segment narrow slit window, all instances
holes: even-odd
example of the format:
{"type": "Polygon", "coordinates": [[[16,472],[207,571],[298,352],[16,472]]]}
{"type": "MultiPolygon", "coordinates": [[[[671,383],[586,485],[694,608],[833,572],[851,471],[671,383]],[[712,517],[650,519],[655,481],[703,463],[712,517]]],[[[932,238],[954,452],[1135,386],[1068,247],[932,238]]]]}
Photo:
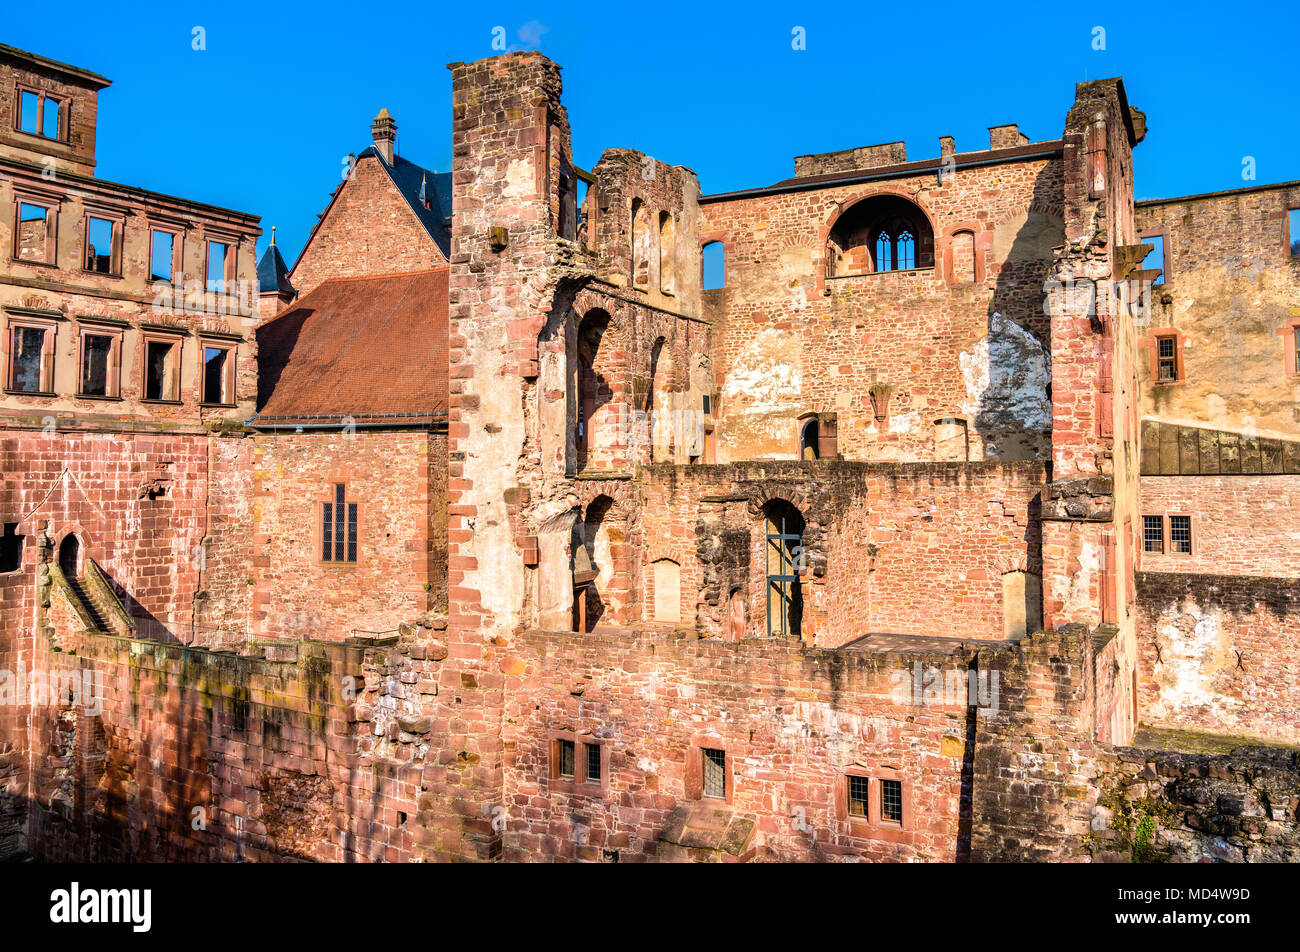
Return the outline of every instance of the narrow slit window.
{"type": "Polygon", "coordinates": [[[110,396],[110,368],[113,346],[113,338],[109,336],[89,334],[85,338],[83,344],[80,383],[80,394],[88,396],[110,396]]]}
{"type": "Polygon", "coordinates": [[[602,778],[601,749],[598,745],[591,744],[586,746],[586,778],[588,782],[595,783],[599,783],[602,778]]]}
{"type": "Polygon", "coordinates": [[[703,796],[711,798],[725,798],[726,794],[725,783],[725,751],[717,749],[704,748],[702,753],[703,759],[703,796]]]}
{"type": "Polygon", "coordinates": [[[157,281],[171,282],[173,278],[173,271],[175,244],[175,235],[169,232],[155,230],[151,232],[151,279],[157,281]]]}
{"type": "Polygon", "coordinates": [[[1288,212],[1289,233],[1290,241],[1290,256],[1294,258],[1300,258],[1300,209],[1293,209],[1288,212]]]}
{"type": "Polygon", "coordinates": [[[1190,516],[1171,515],[1169,519],[1170,523],[1170,538],[1171,552],[1179,554],[1192,554],[1190,516]]]}
{"type": "Polygon", "coordinates": [[[898,780],[881,780],[881,821],[901,824],[903,819],[902,788],[902,782],[898,780]]]}
{"type": "Polygon", "coordinates": [[[87,220],[86,233],[86,270],[102,274],[114,274],[114,253],[116,224],[110,220],[89,216],[87,220]]]}
{"type": "Polygon", "coordinates": [[[868,816],[869,792],[869,778],[849,775],[848,779],[848,811],[850,816],[865,818],[868,816]]]}
{"type": "Polygon", "coordinates": [[[1150,553],[1162,553],[1164,549],[1163,540],[1163,516],[1145,515],[1143,519],[1143,551],[1150,553]]]}
{"type": "Polygon", "coordinates": [[[43,368],[45,352],[46,330],[42,328],[26,326],[13,327],[9,388],[14,391],[29,393],[45,393],[43,368]]]}
{"type": "Polygon", "coordinates": [[[575,775],[575,743],[570,740],[559,740],[557,744],[558,764],[558,773],[560,777],[571,778],[575,775]]]}
{"type": "Polygon", "coordinates": [[[1157,341],[1158,347],[1158,380],[1162,382],[1178,380],[1176,337],[1158,337],[1157,341]]]}
{"type": "Polygon", "coordinates": [[[1295,372],[1300,375],[1300,326],[1296,326],[1293,330],[1295,338],[1295,351],[1296,357],[1295,372]]]}

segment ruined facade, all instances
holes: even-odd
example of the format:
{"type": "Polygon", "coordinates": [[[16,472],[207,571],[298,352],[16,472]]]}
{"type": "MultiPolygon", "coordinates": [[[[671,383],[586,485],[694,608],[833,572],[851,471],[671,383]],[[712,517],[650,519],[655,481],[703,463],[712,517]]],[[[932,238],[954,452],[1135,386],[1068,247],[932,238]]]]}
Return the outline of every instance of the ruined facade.
{"type": "MultiPolygon", "coordinates": [[[[111,419],[58,382],[86,363],[66,341],[87,314],[120,307],[93,267],[65,297],[29,301],[49,234],[77,257],[89,249],[15,210],[5,347],[36,346],[20,329],[49,327],[50,357],[4,356],[20,384],[1,403],[7,552],[0,662],[100,689],[93,713],[67,689],[25,695],[0,713],[0,850],[56,858],[411,860],[1041,860],[1114,858],[1129,848],[1107,823],[1137,800],[1167,826],[1157,856],[1296,857],[1297,767],[1269,760],[1268,787],[1233,792],[1259,821],[1252,841],[1210,842],[1216,819],[1172,820],[1187,775],[1141,747],[1153,726],[1296,744],[1296,697],[1280,675],[1295,659],[1291,510],[1295,263],[1283,232],[1297,193],[1281,187],[1134,205],[1132,168],[1147,125],[1118,79],[1079,83],[1059,137],[1035,142],[1013,125],[991,127],[988,147],[963,152],[945,136],[937,158],[909,160],[902,142],[796,158],[794,177],[767,187],[707,195],[690,168],[612,148],[588,171],[574,165],[558,66],[536,52],[452,65],[453,169],[437,174],[395,153],[395,122],[382,110],[291,269],[273,242],[255,268],[249,245],[231,267],[258,282],[239,321],[186,310],[164,321],[151,298],[115,325],[127,364],[111,419]],[[228,341],[233,400],[209,407],[205,362],[168,402],[149,397],[152,341],[167,332],[182,342],[228,341]],[[1227,327],[1250,353],[1248,378],[1228,381],[1217,337],[1227,327]],[[1241,519],[1261,526],[1259,545],[1243,553],[1226,531],[1241,519]],[[1130,768],[1149,761],[1174,779],[1159,786],[1130,768]]],[[[0,188],[34,196],[41,156],[92,158],[95,74],[10,51],[15,90],[73,99],[51,144],[1,115],[0,188]]],[[[187,204],[190,230],[238,218],[251,243],[258,221],[187,204]]],[[[57,167],[79,187],[50,206],[67,221],[91,170],[57,167]]],[[[123,282],[146,281],[127,215],[123,282]]],[[[1234,760],[1224,776],[1258,776],[1234,760]]]]}

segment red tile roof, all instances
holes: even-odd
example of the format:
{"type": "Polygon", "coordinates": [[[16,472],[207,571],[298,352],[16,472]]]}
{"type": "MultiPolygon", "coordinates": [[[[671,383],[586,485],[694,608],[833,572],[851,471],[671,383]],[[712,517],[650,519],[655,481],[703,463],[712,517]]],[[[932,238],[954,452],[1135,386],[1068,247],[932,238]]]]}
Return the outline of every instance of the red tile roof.
{"type": "Polygon", "coordinates": [[[448,403],[448,268],[417,272],[327,280],[257,330],[259,375],[258,424],[328,425],[350,416],[359,424],[382,422],[394,423],[445,420],[448,403]]]}

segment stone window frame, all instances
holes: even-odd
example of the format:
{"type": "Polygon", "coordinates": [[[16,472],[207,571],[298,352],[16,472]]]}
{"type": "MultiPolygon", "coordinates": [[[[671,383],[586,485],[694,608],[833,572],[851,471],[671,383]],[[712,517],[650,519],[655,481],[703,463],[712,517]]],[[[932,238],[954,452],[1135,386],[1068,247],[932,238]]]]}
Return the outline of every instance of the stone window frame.
{"type": "Polygon", "coordinates": [[[366,507],[361,498],[353,498],[352,493],[354,489],[353,473],[340,474],[336,473],[325,478],[325,493],[315,499],[312,506],[313,520],[314,563],[322,569],[351,572],[367,564],[362,543],[366,512],[366,507]],[[323,520],[325,504],[336,504],[336,487],[339,483],[344,486],[344,502],[353,504],[357,506],[356,532],[356,560],[326,560],[322,558],[322,549],[324,541],[323,520]]]}
{"type": "Polygon", "coordinates": [[[183,403],[182,374],[184,354],[184,339],[188,332],[182,328],[170,329],[153,326],[141,329],[139,345],[140,387],[140,399],[142,403],[153,404],[179,405],[183,403]],[[170,389],[174,396],[155,398],[147,397],[148,352],[150,343],[166,343],[175,346],[173,366],[174,381],[170,389]]]}
{"type": "Polygon", "coordinates": [[[57,95],[35,85],[18,81],[15,85],[13,116],[13,126],[15,131],[24,136],[49,142],[58,142],[66,145],[69,140],[71,98],[57,95]],[[24,92],[31,93],[38,97],[37,133],[28,132],[22,129],[22,120],[21,97],[24,92]],[[52,100],[59,106],[58,135],[52,138],[44,134],[44,113],[46,100],[52,100]]]}
{"type": "Polygon", "coordinates": [[[572,731],[553,731],[547,737],[547,787],[551,792],[572,795],[602,796],[608,791],[610,776],[610,761],[608,755],[608,745],[604,740],[589,734],[572,731]],[[574,775],[568,776],[560,775],[560,745],[562,741],[571,742],[574,748],[574,775]],[[587,779],[588,748],[600,749],[601,777],[597,783],[587,779]]]}
{"type": "Polygon", "coordinates": [[[942,261],[943,280],[950,287],[959,286],[982,285],[987,277],[986,262],[986,253],[991,247],[992,233],[982,229],[977,221],[965,220],[951,224],[944,229],[942,237],[935,236],[935,253],[936,261],[942,261]],[[959,234],[971,234],[973,261],[973,278],[971,282],[957,281],[955,273],[955,241],[959,234]]]}
{"type": "Polygon", "coordinates": [[[1161,327],[1159,328],[1148,328],[1147,333],[1139,339],[1139,347],[1148,349],[1150,354],[1150,371],[1152,385],[1164,387],[1181,385],[1188,382],[1184,364],[1185,337],[1178,329],[1171,327],[1161,327]],[[1176,378],[1171,380],[1159,380],[1159,342],[1161,338],[1174,338],[1175,344],[1176,378]]]}
{"type": "Polygon", "coordinates": [[[182,225],[156,219],[149,219],[147,224],[148,240],[146,271],[149,283],[165,283],[184,287],[184,251],[185,237],[187,229],[182,225]],[[153,236],[155,232],[167,233],[173,236],[172,260],[169,278],[157,278],[153,273],[153,236]]]}
{"type": "Polygon", "coordinates": [[[1140,233],[1137,237],[1137,244],[1142,244],[1146,239],[1158,237],[1161,241],[1163,255],[1162,260],[1162,279],[1160,284],[1151,286],[1153,294],[1156,289],[1165,290],[1172,288],[1172,277],[1170,239],[1167,226],[1162,224],[1161,227],[1148,229],[1140,233]]]}
{"type": "Polygon", "coordinates": [[[836,779],[835,800],[837,819],[846,826],[851,836],[901,843],[911,843],[915,835],[915,811],[912,782],[899,769],[888,767],[869,767],[858,764],[844,768],[836,779]],[[900,784],[902,800],[902,820],[897,822],[882,817],[882,781],[894,781],[900,784]],[[849,776],[868,780],[868,815],[864,817],[852,814],[849,809],[849,776]]]}
{"type": "Polygon", "coordinates": [[[686,768],[684,772],[684,799],[702,802],[714,802],[728,806],[732,806],[734,802],[735,782],[735,749],[721,738],[710,733],[693,736],[687,750],[686,768]],[[705,749],[720,750],[724,755],[724,794],[722,798],[708,797],[704,796],[703,762],[705,749]]]}
{"type": "MultiPolygon", "coordinates": [[[[221,336],[199,332],[197,352],[198,372],[198,399],[200,407],[217,408],[229,408],[237,405],[237,381],[238,341],[221,336]],[[204,398],[206,391],[206,353],[207,349],[219,349],[227,352],[222,387],[223,401],[216,403],[205,402],[204,398]]],[[[360,517],[358,509],[358,521],[360,517]]]]}
{"type": "Polygon", "coordinates": [[[1277,332],[1283,339],[1284,358],[1285,362],[1284,369],[1286,376],[1293,379],[1300,378],[1300,317],[1289,319],[1285,325],[1277,332]]]}
{"type": "Polygon", "coordinates": [[[61,317],[6,309],[2,341],[0,339],[0,358],[3,362],[2,374],[4,392],[15,396],[38,397],[54,397],[56,346],[57,335],[61,317]],[[22,391],[14,389],[12,377],[12,354],[14,330],[22,327],[35,328],[43,331],[40,377],[40,389],[36,391],[22,391]]]}
{"type": "Polygon", "coordinates": [[[123,256],[126,215],[122,210],[87,204],[83,210],[81,230],[81,271],[85,274],[119,279],[123,277],[123,256]],[[110,269],[107,273],[90,269],[88,259],[90,244],[90,222],[92,218],[110,222],[113,228],[110,252],[110,269]]]}
{"type": "Polygon", "coordinates": [[[99,400],[122,400],[121,392],[122,343],[126,327],[113,321],[101,323],[90,317],[79,316],[76,321],[77,345],[76,372],[76,395],[78,399],[99,400]],[[86,338],[90,336],[107,337],[111,340],[108,371],[106,379],[106,394],[100,395],[83,393],[83,373],[86,338]]]}
{"type": "Polygon", "coordinates": [[[59,215],[61,208],[61,199],[57,196],[16,188],[13,191],[13,209],[11,217],[13,236],[10,252],[11,260],[25,265],[58,268],[58,249],[59,215]],[[20,257],[20,222],[21,208],[23,204],[41,207],[46,210],[46,260],[39,260],[20,257]]]}
{"type": "Polygon", "coordinates": [[[1300,256],[1292,255],[1291,246],[1300,236],[1291,233],[1291,220],[1293,213],[1300,217],[1300,203],[1287,204],[1283,218],[1283,230],[1284,234],[1283,253],[1286,260],[1295,263],[1300,263],[1300,256]]]}
{"type": "Polygon", "coordinates": [[[1196,554],[1195,533],[1194,529],[1196,521],[1192,513],[1185,511],[1172,511],[1164,514],[1164,530],[1165,550],[1164,555],[1185,559],[1193,558],[1196,554]],[[1188,519],[1188,551],[1184,552],[1175,550],[1172,540],[1172,520],[1176,517],[1182,517],[1188,519]]]}
{"type": "Polygon", "coordinates": [[[206,230],[203,236],[203,251],[202,284],[205,294],[224,296],[236,294],[238,288],[231,286],[236,284],[238,279],[237,261],[240,238],[237,234],[210,230],[206,230]],[[224,245],[227,250],[223,266],[222,287],[220,291],[209,287],[209,264],[212,243],[224,245]]]}

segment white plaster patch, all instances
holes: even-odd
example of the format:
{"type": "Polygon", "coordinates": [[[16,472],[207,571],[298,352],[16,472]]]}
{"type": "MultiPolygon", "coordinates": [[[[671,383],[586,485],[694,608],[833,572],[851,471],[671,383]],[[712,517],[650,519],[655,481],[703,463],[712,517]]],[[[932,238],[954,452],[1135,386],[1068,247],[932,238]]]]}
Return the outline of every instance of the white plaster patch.
{"type": "Polygon", "coordinates": [[[508,199],[525,199],[531,197],[535,191],[535,176],[531,160],[524,158],[519,158],[511,161],[506,171],[506,182],[502,195],[508,199]]]}
{"type": "Polygon", "coordinates": [[[889,419],[889,432],[894,433],[909,433],[914,431],[918,423],[919,418],[919,414],[915,412],[901,414],[891,415],[889,419]]]}
{"type": "Polygon", "coordinates": [[[1041,431],[1051,429],[1052,410],[1048,394],[1051,372],[1050,355],[1037,338],[1029,331],[995,313],[992,320],[990,334],[978,341],[970,351],[961,353],[959,359],[968,397],[960,409],[976,418],[977,426],[1041,431]]]}
{"type": "Polygon", "coordinates": [[[723,392],[725,397],[739,401],[745,414],[765,414],[781,412],[798,406],[801,393],[801,371],[789,352],[793,347],[790,338],[773,330],[765,330],[750,341],[738,358],[724,385],[723,392]]]}

